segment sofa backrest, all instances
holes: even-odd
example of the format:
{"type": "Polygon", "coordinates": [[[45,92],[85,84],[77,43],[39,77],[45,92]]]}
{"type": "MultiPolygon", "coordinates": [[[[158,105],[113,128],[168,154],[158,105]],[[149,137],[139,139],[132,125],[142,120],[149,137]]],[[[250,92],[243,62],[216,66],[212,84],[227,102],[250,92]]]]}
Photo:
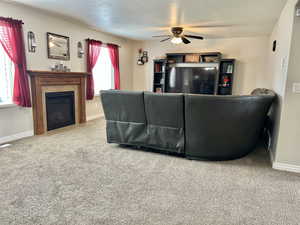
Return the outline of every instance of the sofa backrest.
{"type": "Polygon", "coordinates": [[[146,119],[144,107],[144,101],[143,92],[128,91],[112,90],[106,90],[100,92],[104,112],[106,120],[120,121],[125,122],[129,122],[146,123],[146,119]]]}
{"type": "Polygon", "coordinates": [[[101,91],[101,96],[102,104],[106,120],[107,140],[110,143],[114,143],[130,145],[134,145],[143,146],[146,141],[147,135],[147,129],[146,117],[144,107],[144,96],[143,92],[120,91],[114,90],[110,90],[106,91],[101,91]]]}
{"type": "Polygon", "coordinates": [[[183,112],[184,114],[183,94],[153,93],[149,92],[145,92],[144,95],[145,108],[147,120],[147,122],[154,125],[177,128],[184,128],[184,119],[183,112]]]}
{"type": "Polygon", "coordinates": [[[219,96],[197,95],[186,94],[185,97],[185,115],[186,137],[186,154],[191,156],[198,157],[205,159],[226,159],[240,157],[246,154],[254,148],[257,143],[261,132],[264,125],[264,121],[274,97],[270,95],[258,96],[219,96]]]}
{"type": "Polygon", "coordinates": [[[144,95],[145,108],[147,123],[147,131],[149,136],[147,140],[147,146],[153,147],[179,153],[184,153],[184,107],[183,94],[171,94],[165,93],[161,94],[148,92],[145,92],[144,95]]]}

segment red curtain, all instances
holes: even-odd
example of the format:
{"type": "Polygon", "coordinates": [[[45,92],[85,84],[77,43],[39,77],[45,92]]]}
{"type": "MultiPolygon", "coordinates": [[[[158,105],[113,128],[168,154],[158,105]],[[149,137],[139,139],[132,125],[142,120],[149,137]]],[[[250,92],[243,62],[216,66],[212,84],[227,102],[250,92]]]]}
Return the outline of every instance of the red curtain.
{"type": "Polygon", "coordinates": [[[18,105],[24,107],[31,107],[30,91],[26,69],[26,63],[25,50],[23,36],[22,21],[14,20],[10,18],[6,18],[0,17],[0,43],[14,64],[15,66],[14,84],[13,95],[13,102],[18,105]]]}
{"type": "MultiPolygon", "coordinates": [[[[92,71],[97,61],[100,54],[101,47],[102,43],[101,41],[91,40],[92,39],[87,39],[87,72],[92,73],[92,71]]],[[[94,85],[93,76],[88,76],[87,81],[86,96],[87,100],[92,100],[94,96],[94,85]]]]}
{"type": "Polygon", "coordinates": [[[107,44],[109,50],[112,66],[113,64],[114,72],[114,77],[115,89],[120,89],[120,77],[119,60],[119,46],[112,44],[107,44]]]}

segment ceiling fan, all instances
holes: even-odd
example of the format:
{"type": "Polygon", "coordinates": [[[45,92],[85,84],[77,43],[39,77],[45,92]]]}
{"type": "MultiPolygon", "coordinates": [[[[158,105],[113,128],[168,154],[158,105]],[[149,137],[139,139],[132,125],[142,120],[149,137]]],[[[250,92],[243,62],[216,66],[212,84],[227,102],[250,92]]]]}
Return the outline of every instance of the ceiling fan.
{"type": "Polygon", "coordinates": [[[171,29],[172,35],[161,35],[151,36],[154,37],[164,37],[166,38],[162,40],[159,42],[163,42],[169,40],[174,44],[179,44],[181,43],[188,44],[192,42],[186,38],[190,38],[202,40],[205,39],[201,36],[191,35],[184,35],[183,32],[183,27],[172,27],[171,29]]]}

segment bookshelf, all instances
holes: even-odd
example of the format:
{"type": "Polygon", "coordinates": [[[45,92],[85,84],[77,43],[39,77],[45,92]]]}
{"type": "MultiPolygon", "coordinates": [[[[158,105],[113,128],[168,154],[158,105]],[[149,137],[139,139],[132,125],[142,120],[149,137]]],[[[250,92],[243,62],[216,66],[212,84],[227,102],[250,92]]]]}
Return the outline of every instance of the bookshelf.
{"type": "Polygon", "coordinates": [[[153,83],[153,92],[159,93],[163,93],[165,90],[165,78],[166,70],[167,60],[163,59],[158,59],[160,60],[154,60],[153,66],[154,65],[153,83]]]}
{"type": "Polygon", "coordinates": [[[218,95],[232,95],[232,90],[234,75],[234,70],[235,60],[233,59],[222,59],[220,62],[219,80],[218,89],[218,95]]]}

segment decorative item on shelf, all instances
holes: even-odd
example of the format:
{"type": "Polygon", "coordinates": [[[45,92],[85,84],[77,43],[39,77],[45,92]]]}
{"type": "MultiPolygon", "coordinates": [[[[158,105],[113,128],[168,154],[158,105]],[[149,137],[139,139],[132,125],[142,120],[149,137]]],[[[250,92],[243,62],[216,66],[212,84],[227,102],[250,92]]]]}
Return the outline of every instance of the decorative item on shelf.
{"type": "Polygon", "coordinates": [[[198,54],[186,54],[185,57],[185,62],[188,63],[199,63],[200,59],[200,55],[198,54]]]}
{"type": "Polygon", "coordinates": [[[159,88],[156,88],[155,92],[158,93],[162,93],[162,88],[158,87],[159,88]]]}
{"type": "Polygon", "coordinates": [[[69,68],[61,62],[57,63],[51,67],[51,71],[58,72],[69,72],[71,71],[70,68],[69,68]]]}
{"type": "Polygon", "coordinates": [[[69,41],[69,37],[64,36],[56,34],[50,33],[48,31],[47,36],[47,44],[48,54],[48,58],[54,59],[65,60],[70,60],[70,54],[69,41]]]}
{"type": "Polygon", "coordinates": [[[227,87],[230,86],[230,80],[228,76],[223,76],[222,81],[223,79],[222,85],[223,87],[227,87]]]}
{"type": "Polygon", "coordinates": [[[34,53],[36,50],[37,44],[36,46],[35,34],[31,31],[29,31],[27,36],[28,42],[28,51],[34,53]]]}
{"type": "Polygon", "coordinates": [[[82,43],[80,41],[77,43],[78,53],[78,58],[82,58],[84,54],[82,43]]]}
{"type": "Polygon", "coordinates": [[[213,56],[207,55],[203,55],[202,57],[201,55],[201,60],[202,62],[211,63],[215,63],[219,62],[219,56],[211,55],[213,56]]]}
{"type": "Polygon", "coordinates": [[[168,61],[166,61],[170,64],[172,64],[176,63],[176,60],[172,59],[168,59],[168,61]]]}
{"type": "Polygon", "coordinates": [[[139,49],[139,55],[137,63],[139,65],[143,65],[148,62],[148,55],[147,51],[143,51],[142,49],[139,49]]]}

